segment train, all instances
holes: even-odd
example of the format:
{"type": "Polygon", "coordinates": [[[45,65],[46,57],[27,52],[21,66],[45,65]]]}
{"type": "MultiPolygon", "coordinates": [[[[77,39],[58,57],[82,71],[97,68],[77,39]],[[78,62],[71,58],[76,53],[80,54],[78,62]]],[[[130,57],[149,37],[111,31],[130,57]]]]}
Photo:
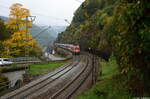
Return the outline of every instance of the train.
{"type": "Polygon", "coordinates": [[[80,55],[80,46],[79,45],[67,44],[55,43],[55,46],[61,47],[61,48],[69,50],[71,53],[72,51],[72,54],[76,55],[80,55]]]}

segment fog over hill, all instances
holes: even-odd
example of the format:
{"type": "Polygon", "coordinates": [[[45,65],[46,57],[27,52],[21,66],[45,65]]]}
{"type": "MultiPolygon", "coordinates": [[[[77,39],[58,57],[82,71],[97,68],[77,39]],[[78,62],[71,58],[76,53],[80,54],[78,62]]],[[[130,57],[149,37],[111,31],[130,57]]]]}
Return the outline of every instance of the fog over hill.
{"type": "MultiPolygon", "coordinates": [[[[63,32],[66,28],[66,26],[51,26],[51,27],[42,33],[36,38],[35,39],[41,46],[43,48],[46,46],[53,44],[53,43],[57,37],[59,33],[63,32]]],[[[33,37],[40,33],[40,32],[49,27],[50,26],[44,25],[39,25],[33,24],[33,25],[30,32],[31,33],[33,37]]],[[[4,16],[0,16],[0,18],[2,18],[5,22],[8,21],[8,18],[4,16]]]]}

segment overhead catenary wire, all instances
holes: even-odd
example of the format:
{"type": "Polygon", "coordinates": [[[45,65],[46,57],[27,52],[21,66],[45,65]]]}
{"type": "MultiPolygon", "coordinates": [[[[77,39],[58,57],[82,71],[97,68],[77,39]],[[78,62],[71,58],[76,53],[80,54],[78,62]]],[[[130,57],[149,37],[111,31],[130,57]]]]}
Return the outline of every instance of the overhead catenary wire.
{"type": "Polygon", "coordinates": [[[32,38],[32,40],[38,38],[38,35],[39,37],[42,33],[52,27],[50,25],[49,27],[45,29],[40,32],[35,36],[32,38]]]}
{"type": "Polygon", "coordinates": [[[50,25],[49,27],[43,30],[36,35],[37,36],[32,37],[32,39],[25,41],[28,42],[34,40],[39,37],[42,33],[52,27],[50,25]]]}
{"type": "MultiPolygon", "coordinates": [[[[43,30],[35,36],[34,36],[32,40],[38,38],[39,36],[40,34],[41,36],[41,32],[42,33],[52,27],[50,25],[49,27],[43,30]]],[[[58,19],[64,21],[64,19],[60,18],[55,18],[57,17],[43,15],[39,13],[33,12],[35,14],[41,16],[49,17],[54,18],[58,20],[58,19]]],[[[0,6],[7,9],[10,8],[2,5],[0,5],[0,6]]]]}
{"type": "Polygon", "coordinates": [[[82,1],[76,0],[74,0],[80,3],[84,3],[82,1]]]}
{"type": "MultiPolygon", "coordinates": [[[[64,18],[60,18],[53,16],[46,15],[39,13],[31,11],[31,13],[36,15],[46,17],[50,19],[52,18],[53,19],[60,20],[64,21],[64,18]]],[[[4,6],[0,4],[0,8],[1,7],[5,9],[9,9],[11,7],[4,6]]]]}
{"type": "MultiPolygon", "coordinates": [[[[63,20],[67,18],[60,18],[53,16],[45,15],[35,12],[31,11],[31,13],[39,16],[43,16],[48,18],[57,19],[55,20],[60,20],[65,21],[63,20]]],[[[8,9],[11,8],[6,6],[1,5],[0,6],[1,6],[8,9]]],[[[80,3],[84,3],[83,2],[79,0],[74,0],[80,3]]]]}
{"type": "Polygon", "coordinates": [[[63,20],[70,25],[72,23],[70,22],[66,19],[63,20]]]}
{"type": "MultiPolygon", "coordinates": [[[[36,12],[31,11],[31,13],[39,16],[43,16],[48,18],[51,19],[52,18],[58,20],[64,21],[68,23],[69,24],[70,24],[68,20],[65,18],[60,18],[52,16],[46,15],[41,14],[36,12]]],[[[50,28],[50,25],[49,27],[45,29],[39,33],[35,36],[32,38],[34,39],[38,37],[40,36],[38,35],[42,35],[40,34],[50,28]]],[[[1,7],[5,9],[7,9],[11,8],[0,4],[0,8],[1,7]]]]}
{"type": "MultiPolygon", "coordinates": [[[[50,15],[44,15],[44,14],[39,13],[32,11],[30,12],[32,15],[36,15],[38,17],[38,16],[46,17],[47,19],[51,19],[52,22],[52,19],[55,20],[54,22],[57,21],[58,22],[62,21],[62,22],[66,22],[66,23],[70,24],[69,21],[67,20],[67,18],[59,18],[54,16],[50,16],[50,15]],[[67,20],[67,21],[66,20],[67,20]],[[68,22],[67,22],[68,21],[68,22]]],[[[3,5],[0,5],[2,7],[6,9],[9,9],[11,7],[3,6],[3,5]]],[[[38,23],[37,21],[39,20],[36,20],[36,23],[38,23]]]]}

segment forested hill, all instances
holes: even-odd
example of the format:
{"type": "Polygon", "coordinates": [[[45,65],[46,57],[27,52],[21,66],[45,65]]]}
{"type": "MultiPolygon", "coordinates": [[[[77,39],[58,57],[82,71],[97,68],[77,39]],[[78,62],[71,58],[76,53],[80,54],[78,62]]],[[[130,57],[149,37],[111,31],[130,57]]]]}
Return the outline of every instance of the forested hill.
{"type": "MultiPolygon", "coordinates": [[[[66,29],[66,26],[50,26],[52,27],[42,33],[36,38],[35,38],[37,42],[42,46],[40,47],[44,47],[52,44],[56,38],[58,34],[66,29]]],[[[33,25],[30,32],[31,32],[31,33],[33,37],[38,35],[38,33],[42,31],[48,27],[49,26],[44,25],[46,26],[42,26],[33,24],[33,25]]],[[[2,18],[4,22],[8,21],[8,18],[3,16],[0,16],[0,18],[2,18]]]]}
{"type": "Polygon", "coordinates": [[[97,50],[103,53],[103,52],[110,53],[112,50],[117,60],[117,62],[119,66],[120,73],[125,76],[126,80],[125,78],[126,85],[131,93],[136,96],[140,95],[143,96],[145,95],[150,96],[150,83],[149,85],[150,79],[149,80],[150,74],[150,20],[150,2],[147,0],[85,0],[85,1],[77,10],[73,19],[72,23],[66,30],[66,31],[60,34],[59,35],[56,42],[66,43],[79,44],[83,50],[90,48],[96,51],[97,50]]]}
{"type": "Polygon", "coordinates": [[[72,23],[67,29],[65,32],[61,33],[57,39],[57,42],[68,43],[80,44],[83,49],[87,49],[89,47],[100,50],[100,49],[104,49],[108,51],[110,51],[111,50],[106,39],[106,32],[105,34],[103,30],[104,28],[105,23],[106,25],[106,21],[110,21],[109,20],[112,15],[115,4],[117,0],[86,0],[77,10],[73,19],[72,23]]]}

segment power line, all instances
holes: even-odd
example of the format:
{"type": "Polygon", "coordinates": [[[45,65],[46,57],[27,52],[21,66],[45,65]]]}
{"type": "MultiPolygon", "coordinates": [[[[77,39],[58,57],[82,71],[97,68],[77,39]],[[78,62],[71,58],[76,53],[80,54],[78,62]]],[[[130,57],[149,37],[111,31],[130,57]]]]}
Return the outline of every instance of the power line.
{"type": "MultiPolygon", "coordinates": [[[[65,18],[60,18],[52,16],[46,15],[32,11],[29,12],[32,14],[36,14],[34,15],[45,17],[49,19],[54,19],[58,21],[59,20],[63,21],[63,22],[67,22],[69,24],[71,23],[65,18]],[[66,21],[66,20],[67,20],[68,21],[66,21]]],[[[9,7],[1,5],[0,4],[1,7],[7,9],[8,11],[9,7]]]]}
{"type": "MultiPolygon", "coordinates": [[[[54,19],[61,20],[65,20],[62,18],[60,18],[52,16],[42,14],[32,11],[29,12],[37,15],[46,17],[50,17],[54,19]]],[[[1,5],[0,6],[2,6],[4,8],[9,9],[9,7],[1,5]]]]}
{"type": "Polygon", "coordinates": [[[60,18],[52,16],[40,14],[41,13],[32,12],[33,14],[41,16],[48,17],[49,18],[50,17],[54,19],[61,20],[65,20],[62,18],[60,18]]]}
{"type": "Polygon", "coordinates": [[[38,37],[40,34],[41,36],[41,32],[42,33],[52,27],[50,25],[49,27],[45,29],[40,32],[35,36],[32,38],[34,39],[38,37]]]}
{"type": "MultiPolygon", "coordinates": [[[[65,20],[62,18],[60,18],[52,16],[41,14],[36,12],[30,11],[30,13],[40,16],[42,16],[46,17],[50,19],[51,18],[58,20],[65,20]]],[[[0,6],[8,10],[10,8],[2,5],[1,5],[0,6]]]]}
{"type": "Polygon", "coordinates": [[[84,3],[78,0],[76,0],[77,2],[82,3],[84,3]]]}
{"type": "Polygon", "coordinates": [[[63,20],[70,25],[71,23],[66,19],[63,20]]]}

